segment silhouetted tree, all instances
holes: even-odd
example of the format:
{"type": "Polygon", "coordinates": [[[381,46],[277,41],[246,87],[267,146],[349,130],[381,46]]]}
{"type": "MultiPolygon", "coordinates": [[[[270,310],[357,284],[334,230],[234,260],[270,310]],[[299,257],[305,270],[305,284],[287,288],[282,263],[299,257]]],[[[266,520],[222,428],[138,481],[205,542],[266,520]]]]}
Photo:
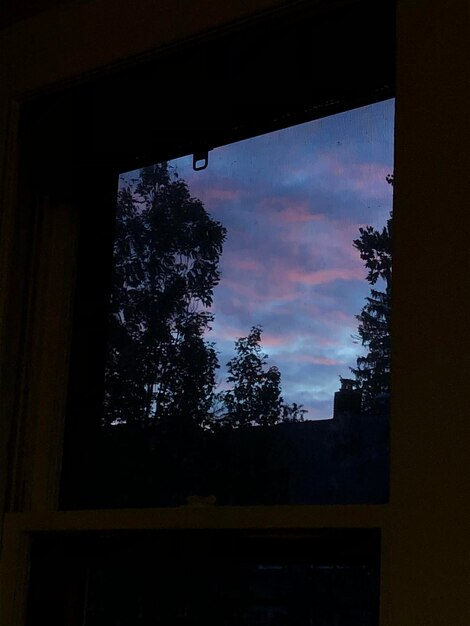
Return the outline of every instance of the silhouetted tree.
{"type": "Polygon", "coordinates": [[[222,403],[222,411],[223,415],[221,423],[234,428],[248,426],[271,426],[283,421],[302,421],[305,410],[295,403],[291,405],[285,404],[281,392],[281,375],[279,369],[275,366],[267,367],[267,355],[263,353],[260,345],[262,330],[260,326],[253,326],[248,336],[237,339],[235,343],[236,356],[227,363],[228,373],[227,381],[232,387],[218,395],[222,403]]]}
{"type": "MultiPolygon", "coordinates": [[[[358,329],[358,335],[363,346],[367,347],[367,354],[357,358],[356,368],[351,368],[358,386],[362,391],[363,410],[370,413],[381,412],[388,409],[390,394],[390,326],[392,275],[392,212],[390,216],[382,230],[377,230],[370,226],[359,229],[360,237],[353,242],[368,270],[367,281],[374,287],[380,279],[385,287],[381,290],[372,289],[360,314],[356,316],[359,322],[358,329]]],[[[387,177],[387,182],[393,185],[393,175],[387,177]]]]}
{"type": "Polygon", "coordinates": [[[196,424],[202,423],[212,405],[218,361],[214,345],[203,338],[213,318],[209,310],[213,297],[213,290],[220,278],[218,266],[226,231],[220,223],[212,219],[199,199],[191,197],[186,182],[171,174],[166,162],[141,169],[139,177],[119,191],[114,252],[114,275],[110,309],[109,353],[105,376],[104,423],[148,424],[177,418],[187,419],[196,424]]]}

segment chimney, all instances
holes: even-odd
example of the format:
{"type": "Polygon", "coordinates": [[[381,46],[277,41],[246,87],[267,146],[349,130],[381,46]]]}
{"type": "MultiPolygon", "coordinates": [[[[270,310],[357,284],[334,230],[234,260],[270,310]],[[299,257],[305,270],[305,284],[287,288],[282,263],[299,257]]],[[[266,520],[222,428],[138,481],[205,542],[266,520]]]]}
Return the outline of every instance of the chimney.
{"type": "Polygon", "coordinates": [[[356,389],[354,388],[356,381],[352,379],[341,378],[341,387],[339,391],[335,392],[334,399],[334,406],[333,419],[341,415],[358,416],[361,414],[361,409],[362,393],[360,389],[356,389]]]}

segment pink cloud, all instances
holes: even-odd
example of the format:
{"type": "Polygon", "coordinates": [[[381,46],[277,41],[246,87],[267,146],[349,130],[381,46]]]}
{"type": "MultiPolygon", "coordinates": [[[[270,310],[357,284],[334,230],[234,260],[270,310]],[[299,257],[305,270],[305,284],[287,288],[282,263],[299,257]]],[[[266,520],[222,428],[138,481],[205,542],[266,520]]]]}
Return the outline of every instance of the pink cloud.
{"type": "Polygon", "coordinates": [[[233,189],[226,188],[226,189],[219,187],[205,187],[203,194],[206,200],[236,200],[240,199],[241,195],[241,190],[232,188],[233,189]]]}
{"type": "Polygon", "coordinates": [[[361,268],[333,268],[329,269],[326,269],[308,272],[296,269],[289,270],[288,273],[289,280],[305,284],[312,285],[326,284],[339,279],[344,280],[359,280],[363,279],[363,272],[361,268]]]}
{"type": "Polygon", "coordinates": [[[386,177],[390,172],[390,167],[377,163],[372,162],[366,163],[345,163],[338,159],[337,155],[329,154],[324,154],[323,159],[328,171],[334,176],[342,181],[342,187],[351,188],[361,192],[364,195],[368,197],[378,197],[383,195],[388,185],[386,182],[386,177]]]}
{"type": "Polygon", "coordinates": [[[324,215],[320,214],[316,214],[312,213],[305,208],[292,206],[282,210],[278,215],[278,219],[282,222],[287,223],[302,223],[322,220],[324,215]]]}
{"type": "Polygon", "coordinates": [[[336,348],[341,346],[342,342],[336,339],[334,339],[322,336],[315,336],[315,341],[319,346],[327,348],[336,348]]]}
{"type": "Polygon", "coordinates": [[[315,355],[311,353],[303,352],[282,352],[277,355],[280,362],[298,363],[302,363],[326,366],[342,367],[345,364],[341,361],[333,358],[323,356],[315,355]]]}
{"type": "Polygon", "coordinates": [[[360,189],[368,189],[370,190],[379,188],[383,190],[387,188],[386,177],[390,172],[390,168],[376,163],[366,163],[362,164],[356,164],[351,167],[350,177],[360,189]]]}
{"type": "MultiPolygon", "coordinates": [[[[363,264],[360,259],[358,251],[353,247],[353,240],[358,239],[360,223],[352,223],[345,220],[331,219],[318,215],[324,219],[315,222],[321,226],[312,233],[307,222],[285,222],[285,228],[277,234],[278,240],[290,248],[292,256],[295,250],[302,246],[303,264],[314,266],[320,261],[322,265],[334,263],[338,265],[350,268],[363,268],[363,264]],[[315,245],[311,245],[314,239],[315,245]]],[[[364,269],[361,278],[365,277],[364,269]]]]}
{"type": "Polygon", "coordinates": [[[291,301],[298,298],[298,294],[294,284],[288,280],[285,272],[277,272],[275,280],[262,280],[253,282],[246,279],[246,277],[231,276],[225,276],[223,283],[224,287],[230,290],[234,293],[243,296],[246,300],[247,309],[252,302],[262,303],[266,302],[270,303],[274,301],[291,301]]]}
{"type": "Polygon", "coordinates": [[[260,262],[253,259],[243,258],[236,258],[231,260],[230,267],[235,269],[253,271],[259,271],[263,269],[263,265],[260,262]]]}
{"type": "Polygon", "coordinates": [[[286,196],[274,196],[265,198],[258,203],[257,210],[264,214],[270,219],[284,223],[301,223],[313,221],[318,221],[324,219],[324,215],[320,213],[313,213],[310,203],[306,200],[301,200],[286,196]]]}
{"type": "MultiPolygon", "coordinates": [[[[234,342],[237,338],[247,336],[249,330],[248,326],[244,328],[235,326],[227,326],[226,325],[215,328],[212,336],[216,336],[218,340],[230,341],[234,342]]],[[[292,344],[294,339],[291,335],[281,334],[283,335],[263,332],[261,338],[261,344],[262,348],[275,348],[283,346],[288,346],[292,344]]]]}
{"type": "Polygon", "coordinates": [[[318,365],[331,366],[342,366],[343,364],[342,362],[334,359],[323,357],[312,357],[312,358],[311,362],[318,365]]]}
{"type": "Polygon", "coordinates": [[[338,310],[334,310],[329,312],[328,317],[330,321],[333,320],[341,323],[342,324],[347,323],[351,321],[351,315],[349,315],[343,311],[338,310]]]}
{"type": "Polygon", "coordinates": [[[196,176],[190,183],[191,194],[195,197],[199,198],[209,209],[213,210],[220,207],[220,203],[235,201],[239,200],[242,196],[243,192],[241,188],[234,185],[233,181],[214,181],[212,185],[207,183],[207,179],[200,179],[196,176]]]}
{"type": "Polygon", "coordinates": [[[214,328],[211,338],[215,337],[219,340],[225,341],[229,341],[234,342],[237,338],[241,337],[246,336],[248,332],[246,328],[243,329],[240,327],[231,326],[231,327],[225,325],[220,327],[214,328]]]}
{"type": "Polygon", "coordinates": [[[291,335],[287,335],[283,334],[284,335],[265,333],[263,331],[261,342],[263,346],[274,348],[277,347],[291,345],[293,342],[293,338],[291,335]]]}

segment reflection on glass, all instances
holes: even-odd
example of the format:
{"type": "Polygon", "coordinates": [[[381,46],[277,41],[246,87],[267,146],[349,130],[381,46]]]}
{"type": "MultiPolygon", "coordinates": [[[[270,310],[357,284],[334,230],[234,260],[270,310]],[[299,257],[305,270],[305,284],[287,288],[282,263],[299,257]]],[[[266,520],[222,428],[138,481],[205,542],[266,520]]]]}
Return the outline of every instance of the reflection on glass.
{"type": "Polygon", "coordinates": [[[390,393],[391,234],[393,101],[388,101],[219,148],[210,153],[208,168],[194,172],[192,156],[158,164],[120,176],[114,250],[114,273],[109,316],[109,335],[99,450],[94,481],[99,506],[180,505],[200,496],[218,504],[244,504],[384,502],[388,491],[388,420],[390,393]]]}

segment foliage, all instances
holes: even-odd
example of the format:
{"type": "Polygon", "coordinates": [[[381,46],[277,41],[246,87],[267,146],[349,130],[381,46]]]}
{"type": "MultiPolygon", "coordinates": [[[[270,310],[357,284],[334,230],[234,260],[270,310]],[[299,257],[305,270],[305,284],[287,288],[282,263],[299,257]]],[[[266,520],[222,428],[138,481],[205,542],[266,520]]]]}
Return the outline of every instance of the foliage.
{"type": "Polygon", "coordinates": [[[284,403],[281,393],[281,374],[276,366],[267,367],[267,355],[261,352],[261,327],[254,326],[247,337],[239,338],[235,343],[236,355],[228,364],[230,390],[216,393],[216,371],[219,366],[215,344],[205,339],[214,317],[210,311],[214,290],[220,279],[218,265],[226,233],[224,226],[210,217],[200,200],[191,197],[186,182],[171,174],[165,162],[141,170],[139,178],[131,181],[119,191],[114,252],[114,273],[110,307],[108,358],[105,374],[104,425],[122,424],[144,427],[151,424],[178,432],[194,433],[193,426],[211,430],[222,424],[233,428],[252,425],[268,426],[284,421],[302,421],[305,411],[300,405],[284,403]]]}
{"type": "Polygon", "coordinates": [[[230,388],[219,395],[219,399],[222,403],[222,424],[233,428],[249,426],[270,426],[285,421],[302,421],[305,410],[295,403],[289,405],[285,403],[281,395],[281,375],[279,369],[275,366],[267,367],[267,355],[263,353],[260,345],[262,330],[260,326],[253,326],[247,336],[237,339],[235,343],[236,356],[227,363],[228,372],[227,383],[231,384],[230,388]]]}
{"type": "MultiPolygon", "coordinates": [[[[381,231],[369,226],[359,229],[360,237],[353,242],[368,270],[367,281],[374,287],[380,279],[384,289],[372,289],[360,314],[356,316],[359,322],[358,335],[363,346],[367,348],[366,356],[357,357],[357,366],[351,370],[355,376],[356,384],[362,391],[363,411],[371,413],[382,412],[388,408],[390,393],[390,329],[392,274],[392,213],[381,231]]],[[[387,176],[387,182],[393,185],[393,176],[387,176]]]]}
{"type": "Polygon", "coordinates": [[[215,385],[215,373],[218,363],[214,345],[203,338],[213,318],[208,309],[212,305],[213,291],[220,278],[218,266],[226,231],[222,225],[210,217],[200,200],[191,197],[186,182],[170,174],[167,163],[162,163],[141,170],[139,178],[119,191],[114,254],[115,267],[110,309],[109,353],[105,376],[104,423],[148,424],[178,418],[200,424],[212,405],[215,385]]]}

